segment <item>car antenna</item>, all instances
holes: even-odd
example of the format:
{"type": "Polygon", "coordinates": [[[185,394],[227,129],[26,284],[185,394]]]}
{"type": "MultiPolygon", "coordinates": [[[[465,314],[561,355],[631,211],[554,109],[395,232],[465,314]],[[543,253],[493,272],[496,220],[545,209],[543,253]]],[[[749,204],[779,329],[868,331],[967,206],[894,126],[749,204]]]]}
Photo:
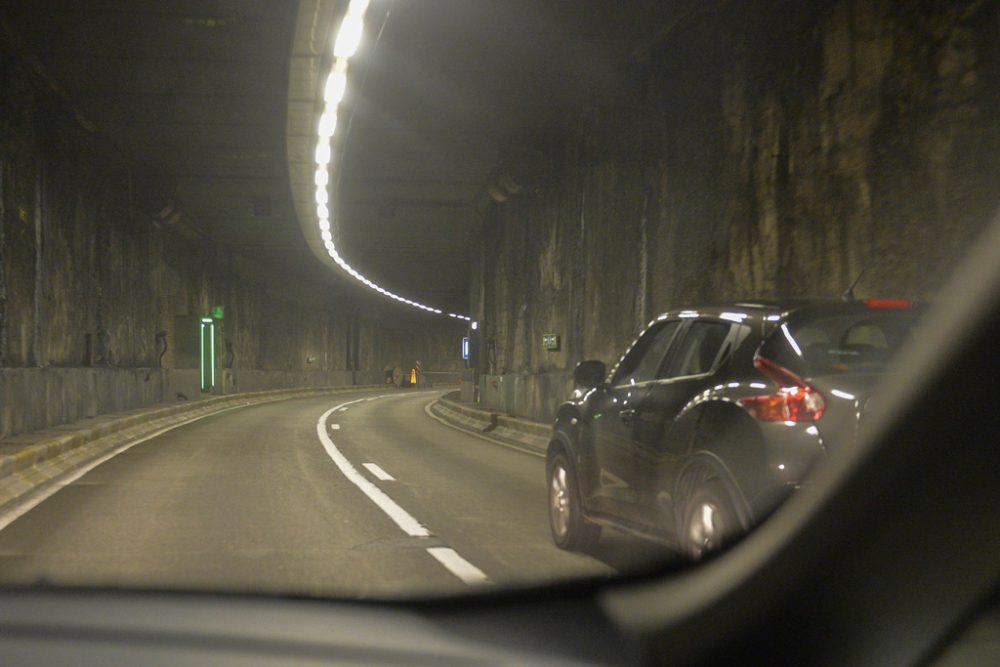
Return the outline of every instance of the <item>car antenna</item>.
{"type": "Polygon", "coordinates": [[[860,272],[856,278],[851,284],[847,290],[842,293],[841,299],[845,301],[851,301],[855,299],[854,290],[861,279],[871,266],[871,262],[860,271],[860,272]]]}

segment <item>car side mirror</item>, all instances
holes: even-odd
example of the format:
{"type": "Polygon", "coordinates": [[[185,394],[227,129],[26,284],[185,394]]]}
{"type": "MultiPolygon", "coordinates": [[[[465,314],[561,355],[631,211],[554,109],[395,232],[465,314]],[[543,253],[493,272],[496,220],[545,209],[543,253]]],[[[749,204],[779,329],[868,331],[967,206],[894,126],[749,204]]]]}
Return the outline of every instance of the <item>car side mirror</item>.
{"type": "Polygon", "coordinates": [[[589,389],[596,388],[602,384],[606,375],[606,368],[603,362],[595,360],[588,360],[579,363],[574,370],[574,380],[577,385],[589,389]]]}

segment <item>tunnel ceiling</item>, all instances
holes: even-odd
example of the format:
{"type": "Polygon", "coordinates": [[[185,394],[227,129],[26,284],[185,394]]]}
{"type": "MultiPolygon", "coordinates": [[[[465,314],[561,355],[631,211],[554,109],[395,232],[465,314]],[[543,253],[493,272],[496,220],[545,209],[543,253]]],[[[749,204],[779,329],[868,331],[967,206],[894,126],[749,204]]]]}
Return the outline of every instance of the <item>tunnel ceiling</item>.
{"type": "MultiPolygon", "coordinates": [[[[342,252],[359,270],[388,288],[447,310],[465,312],[468,301],[468,240],[479,224],[485,188],[503,149],[554,135],[592,97],[613,90],[619,65],[631,59],[682,15],[694,2],[573,0],[542,2],[522,0],[373,0],[368,34],[353,63],[346,108],[350,115],[340,192],[342,252]]],[[[309,251],[295,217],[285,146],[289,62],[299,3],[264,0],[104,0],[36,0],[1,4],[6,32],[82,117],[145,175],[162,174],[196,232],[303,278],[335,284],[352,293],[365,290],[336,278],[309,251]]]]}

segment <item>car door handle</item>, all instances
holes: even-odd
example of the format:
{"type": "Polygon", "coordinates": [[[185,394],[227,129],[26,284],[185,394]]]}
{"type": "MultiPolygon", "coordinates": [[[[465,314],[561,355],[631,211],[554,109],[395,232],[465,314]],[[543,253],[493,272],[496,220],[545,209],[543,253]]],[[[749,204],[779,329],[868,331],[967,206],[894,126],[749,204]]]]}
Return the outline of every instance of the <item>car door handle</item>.
{"type": "Polygon", "coordinates": [[[631,422],[634,417],[636,413],[636,409],[624,409],[619,412],[619,416],[622,422],[627,425],[631,422]]]}

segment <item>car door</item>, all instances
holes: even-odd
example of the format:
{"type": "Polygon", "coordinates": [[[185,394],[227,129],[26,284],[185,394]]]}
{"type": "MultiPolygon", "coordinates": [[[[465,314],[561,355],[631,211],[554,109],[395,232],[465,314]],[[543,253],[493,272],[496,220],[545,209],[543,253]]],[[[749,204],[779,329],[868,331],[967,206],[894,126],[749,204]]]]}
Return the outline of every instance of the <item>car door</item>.
{"type": "Polygon", "coordinates": [[[618,364],[609,383],[597,389],[588,402],[587,420],[593,435],[593,464],[590,472],[588,505],[592,511],[624,516],[628,514],[638,501],[637,483],[634,477],[634,456],[633,451],[636,408],[640,399],[656,376],[679,325],[680,321],[664,321],[653,324],[640,336],[618,364]]]}
{"type": "Polygon", "coordinates": [[[727,355],[735,326],[731,323],[708,319],[690,321],[680,333],[658,372],[656,381],[649,383],[635,414],[633,472],[630,476],[637,480],[640,502],[646,509],[642,516],[659,528],[671,529],[673,478],[687,449],[694,424],[679,418],[685,406],[700,393],[716,382],[715,373],[722,358],[727,355]]]}

